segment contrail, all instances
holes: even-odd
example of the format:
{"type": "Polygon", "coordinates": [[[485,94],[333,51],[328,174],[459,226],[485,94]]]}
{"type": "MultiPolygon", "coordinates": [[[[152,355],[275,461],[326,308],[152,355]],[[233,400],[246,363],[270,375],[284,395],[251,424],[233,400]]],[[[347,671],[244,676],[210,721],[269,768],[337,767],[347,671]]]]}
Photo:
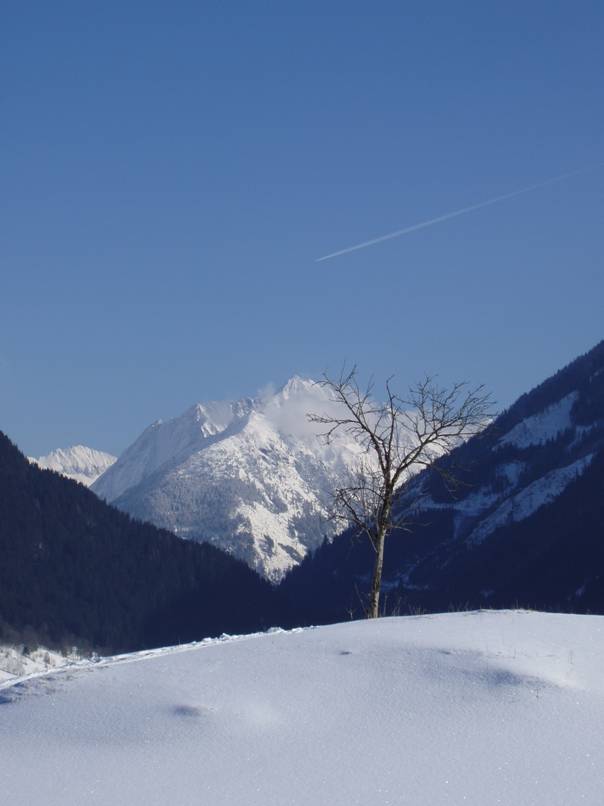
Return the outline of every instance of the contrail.
{"type": "Polygon", "coordinates": [[[604,163],[598,163],[597,165],[571,171],[495,197],[406,227],[323,256],[316,259],[315,262],[321,262],[381,243],[434,225],[465,214],[518,196],[533,191],[604,165],[604,163]]]}

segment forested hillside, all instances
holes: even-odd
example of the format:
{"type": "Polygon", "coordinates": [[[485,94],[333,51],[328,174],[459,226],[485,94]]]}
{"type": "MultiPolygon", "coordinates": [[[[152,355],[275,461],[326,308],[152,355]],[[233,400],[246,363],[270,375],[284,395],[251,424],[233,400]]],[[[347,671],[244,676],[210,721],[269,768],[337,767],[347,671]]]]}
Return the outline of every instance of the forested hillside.
{"type": "Polygon", "coordinates": [[[82,485],[29,463],[4,434],[0,435],[0,641],[25,640],[53,647],[71,645],[99,649],[124,650],[175,643],[227,632],[245,632],[270,626],[283,611],[271,586],[243,564],[212,546],[184,541],[168,532],[138,521],[106,504],[82,485]]]}

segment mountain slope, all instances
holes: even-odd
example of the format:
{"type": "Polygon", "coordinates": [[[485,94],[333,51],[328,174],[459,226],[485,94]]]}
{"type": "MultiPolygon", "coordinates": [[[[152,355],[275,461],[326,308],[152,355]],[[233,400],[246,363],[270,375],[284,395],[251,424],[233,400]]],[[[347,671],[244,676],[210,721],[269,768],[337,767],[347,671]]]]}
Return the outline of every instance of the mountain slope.
{"type": "MultiPolygon", "coordinates": [[[[398,507],[403,512],[414,506],[412,533],[396,533],[387,543],[384,590],[386,608],[439,610],[462,605],[503,607],[518,604],[532,607],[604,612],[604,549],[601,538],[604,528],[604,341],[519,400],[479,437],[458,448],[441,466],[462,480],[455,490],[448,490],[438,473],[424,473],[399,494],[398,507]]],[[[310,621],[339,620],[350,610],[362,613],[362,601],[372,560],[370,547],[346,534],[320,549],[286,580],[284,588],[310,621]]]]}
{"type": "Polygon", "coordinates": [[[208,541],[232,553],[269,578],[278,579],[305,556],[308,549],[316,548],[331,531],[326,519],[326,508],[333,485],[344,476],[358,452],[354,445],[341,437],[328,447],[319,439],[317,427],[307,423],[306,412],[323,411],[330,406],[328,392],[312,381],[295,377],[276,393],[239,401],[197,404],[176,419],[151,425],[95,483],[92,490],[124,511],[168,529],[185,538],[208,541]]]}
{"type": "Polygon", "coordinates": [[[276,612],[275,595],[271,587],[240,562],[213,547],[186,542],[169,533],[134,520],[110,506],[81,485],[30,463],[4,435],[0,435],[0,642],[34,644],[38,641],[50,647],[77,645],[98,648],[130,649],[233,631],[269,626],[276,612]]]}
{"type": "Polygon", "coordinates": [[[3,760],[2,791],[6,803],[51,806],[123,804],[151,806],[207,804],[214,806],[344,806],[410,804],[421,806],[490,806],[498,803],[517,806],[600,806],[602,801],[604,624],[601,617],[508,612],[477,612],[347,623],[290,633],[270,633],[116,658],[49,674],[0,689],[0,752],[3,760]]]}
{"type": "Polygon", "coordinates": [[[49,469],[60,473],[65,476],[88,486],[92,485],[118,458],[110,454],[92,449],[82,445],[77,445],[68,448],[55,450],[48,454],[37,458],[31,457],[29,459],[43,469],[49,469]]]}

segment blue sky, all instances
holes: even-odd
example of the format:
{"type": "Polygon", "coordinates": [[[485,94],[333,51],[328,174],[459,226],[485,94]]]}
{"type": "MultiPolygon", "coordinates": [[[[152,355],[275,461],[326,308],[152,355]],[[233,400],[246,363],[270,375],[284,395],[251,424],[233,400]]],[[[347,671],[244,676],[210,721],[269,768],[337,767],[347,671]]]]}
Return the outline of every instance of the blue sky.
{"type": "Polygon", "coordinates": [[[604,168],[593,168],[559,183],[376,246],[318,264],[315,258],[364,240],[604,159],[604,10],[600,2],[462,3],[348,2],[144,2],[10,4],[3,11],[0,56],[1,119],[0,134],[0,427],[30,454],[78,442],[119,453],[151,420],[176,414],[198,399],[240,396],[295,373],[317,375],[352,360],[378,377],[395,373],[402,387],[427,372],[485,383],[502,406],[602,338],[604,168]]]}

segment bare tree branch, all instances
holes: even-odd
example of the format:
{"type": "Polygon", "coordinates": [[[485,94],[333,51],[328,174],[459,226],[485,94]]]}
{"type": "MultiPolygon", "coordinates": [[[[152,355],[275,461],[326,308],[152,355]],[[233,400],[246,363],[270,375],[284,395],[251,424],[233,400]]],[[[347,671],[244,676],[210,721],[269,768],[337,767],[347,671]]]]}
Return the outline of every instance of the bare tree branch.
{"type": "Polygon", "coordinates": [[[376,402],[373,395],[374,385],[371,379],[363,390],[359,385],[356,365],[347,372],[344,368],[335,380],[325,375],[320,383],[328,392],[337,413],[308,413],[307,420],[326,427],[321,435],[328,444],[339,434],[345,434],[358,446],[360,455],[358,466],[351,475],[348,483],[334,491],[332,518],[343,526],[353,527],[358,533],[366,535],[375,552],[375,559],[368,617],[378,617],[385,539],[393,530],[406,530],[408,526],[401,514],[393,512],[395,492],[417,471],[429,467],[464,441],[480,432],[492,417],[492,401],[483,386],[471,387],[465,382],[458,382],[448,388],[440,387],[430,375],[409,389],[407,397],[403,399],[392,390],[392,376],[385,382],[385,399],[383,403],[376,402]]]}

